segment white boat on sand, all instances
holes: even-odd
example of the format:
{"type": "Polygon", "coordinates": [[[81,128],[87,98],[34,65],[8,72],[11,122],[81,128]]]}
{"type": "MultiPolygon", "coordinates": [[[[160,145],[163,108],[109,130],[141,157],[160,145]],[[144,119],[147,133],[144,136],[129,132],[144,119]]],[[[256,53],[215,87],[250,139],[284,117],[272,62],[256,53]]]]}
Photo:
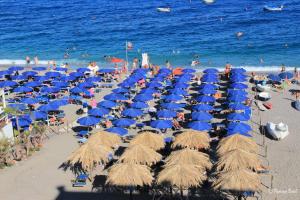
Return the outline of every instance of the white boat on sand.
{"type": "Polygon", "coordinates": [[[284,138],[288,135],[289,135],[288,126],[285,124],[281,122],[279,124],[271,123],[273,122],[268,122],[266,125],[267,130],[268,132],[274,139],[279,140],[283,139],[284,138]]]}
{"type": "Polygon", "coordinates": [[[266,11],[282,11],[284,7],[283,6],[282,4],[280,7],[276,7],[266,6],[268,5],[264,6],[263,10],[264,9],[266,11]]]}
{"type": "Polygon", "coordinates": [[[266,92],[270,91],[271,87],[268,85],[257,84],[256,88],[257,88],[258,91],[262,92],[266,92]]]}

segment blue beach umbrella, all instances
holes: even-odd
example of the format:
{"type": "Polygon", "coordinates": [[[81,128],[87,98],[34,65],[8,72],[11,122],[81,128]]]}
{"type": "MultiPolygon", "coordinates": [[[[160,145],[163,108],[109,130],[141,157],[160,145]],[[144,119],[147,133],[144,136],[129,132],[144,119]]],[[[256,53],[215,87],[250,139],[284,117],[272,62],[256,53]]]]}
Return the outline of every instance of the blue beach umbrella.
{"type": "Polygon", "coordinates": [[[102,101],[98,103],[97,106],[97,107],[112,108],[117,106],[117,103],[112,101],[102,101]]]}
{"type": "Polygon", "coordinates": [[[107,100],[111,101],[124,100],[128,100],[128,98],[123,95],[119,94],[111,93],[113,94],[111,94],[104,96],[104,99],[107,100]]]}
{"type": "Polygon", "coordinates": [[[62,106],[68,105],[69,103],[67,99],[57,99],[59,100],[55,100],[48,103],[51,104],[53,106],[59,107],[62,106]]]}
{"type": "Polygon", "coordinates": [[[47,113],[46,112],[38,111],[33,111],[31,114],[31,118],[34,120],[45,120],[49,117],[47,117],[47,113]]]}
{"type": "Polygon", "coordinates": [[[125,129],[120,127],[112,127],[105,130],[105,131],[117,134],[121,136],[124,136],[128,134],[128,130],[125,129]]]}
{"type": "Polygon", "coordinates": [[[229,109],[236,110],[242,110],[249,109],[249,106],[244,105],[246,104],[239,103],[235,103],[233,104],[229,104],[228,108],[229,106],[229,109]]]}
{"type": "Polygon", "coordinates": [[[188,94],[188,92],[187,91],[180,88],[176,88],[169,91],[169,93],[176,95],[180,95],[187,96],[188,94]]]}
{"type": "Polygon", "coordinates": [[[281,79],[289,79],[293,78],[293,73],[289,72],[283,72],[278,75],[281,79]]]}
{"type": "Polygon", "coordinates": [[[235,68],[231,69],[230,73],[233,74],[242,74],[246,72],[247,71],[243,68],[235,68]]]}
{"type": "Polygon", "coordinates": [[[227,118],[229,121],[248,121],[250,118],[251,117],[243,113],[232,113],[228,115],[227,118]]]}
{"type": "Polygon", "coordinates": [[[21,74],[28,77],[29,76],[33,76],[37,75],[37,72],[35,71],[26,71],[21,74]]]}
{"type": "Polygon", "coordinates": [[[247,96],[243,95],[232,95],[234,96],[229,96],[227,99],[231,102],[236,102],[234,103],[243,102],[245,101],[249,98],[247,96]]]}
{"type": "Polygon", "coordinates": [[[70,89],[70,92],[74,94],[78,94],[83,92],[83,89],[82,89],[78,87],[73,87],[75,88],[70,89]]]}
{"type": "Polygon", "coordinates": [[[201,89],[207,89],[214,90],[218,88],[217,86],[213,84],[205,83],[206,84],[202,84],[198,87],[201,89]]]}
{"type": "Polygon", "coordinates": [[[103,117],[105,115],[109,114],[110,111],[108,109],[102,108],[92,108],[94,109],[90,109],[88,112],[89,115],[97,117],[103,117]]]}
{"type": "Polygon", "coordinates": [[[16,88],[12,91],[18,93],[24,93],[31,92],[34,90],[32,88],[23,86],[21,86],[16,88]]]}
{"type": "Polygon", "coordinates": [[[115,88],[117,89],[113,89],[112,92],[117,93],[129,93],[130,92],[129,89],[125,88],[115,88]]]}
{"type": "Polygon", "coordinates": [[[176,83],[174,86],[174,88],[188,88],[189,86],[189,84],[185,83],[176,83]]]}
{"type": "Polygon", "coordinates": [[[229,123],[227,127],[227,132],[228,130],[227,134],[245,134],[249,133],[252,129],[251,126],[245,123],[237,122],[233,122],[229,123]]]}
{"type": "Polygon", "coordinates": [[[83,82],[79,84],[78,83],[77,87],[82,88],[90,88],[94,87],[94,84],[90,82],[83,82]]]}
{"type": "Polygon", "coordinates": [[[64,88],[68,87],[69,83],[67,82],[54,82],[51,84],[55,87],[60,88],[64,88]]]}
{"type": "Polygon", "coordinates": [[[201,80],[202,82],[209,83],[214,83],[218,82],[218,78],[216,77],[210,76],[206,76],[208,77],[202,77],[201,80]]]}
{"type": "Polygon", "coordinates": [[[34,87],[32,88],[37,87],[38,87],[42,85],[42,83],[38,81],[32,81],[27,83],[23,86],[30,87],[34,87]]]}
{"type": "Polygon", "coordinates": [[[134,108],[139,109],[143,109],[148,108],[148,104],[144,103],[145,102],[141,102],[137,101],[139,102],[135,102],[131,104],[131,107],[134,108]]]}
{"type": "Polygon", "coordinates": [[[39,107],[38,108],[39,111],[47,112],[51,111],[55,111],[59,109],[60,108],[56,105],[48,104],[44,104],[46,105],[42,105],[39,107]]]}
{"type": "Polygon", "coordinates": [[[12,87],[18,85],[18,83],[14,81],[3,81],[1,82],[0,83],[0,87],[3,88],[8,87],[12,87]]]}
{"type": "Polygon", "coordinates": [[[208,68],[203,71],[205,73],[218,73],[218,70],[214,68],[208,68]]]}
{"type": "Polygon", "coordinates": [[[159,88],[163,87],[162,83],[158,82],[149,82],[151,83],[147,84],[147,87],[150,88],[159,88]]]}
{"type": "Polygon", "coordinates": [[[193,110],[200,111],[209,111],[213,110],[213,106],[212,106],[208,104],[199,104],[194,106],[193,105],[193,110]]]}
{"type": "Polygon", "coordinates": [[[269,79],[274,82],[280,82],[281,80],[281,79],[278,75],[272,74],[270,74],[266,77],[269,79]]]}
{"type": "Polygon", "coordinates": [[[39,103],[39,100],[35,98],[23,98],[23,100],[22,98],[20,102],[27,104],[33,105],[34,104],[39,103]]]}
{"type": "Polygon", "coordinates": [[[199,102],[206,103],[210,103],[215,102],[215,98],[213,96],[209,96],[203,95],[198,97],[195,99],[199,102]]]}
{"type": "Polygon", "coordinates": [[[79,68],[75,71],[82,73],[92,71],[88,68],[79,68]]]}
{"type": "Polygon", "coordinates": [[[100,122],[100,118],[98,118],[90,116],[88,116],[80,118],[77,120],[77,124],[78,123],[83,126],[93,126],[99,123],[100,122]]]}
{"type": "Polygon", "coordinates": [[[192,120],[199,121],[210,121],[213,117],[212,115],[206,112],[193,112],[192,115],[192,120]]]}
{"type": "Polygon", "coordinates": [[[101,69],[97,71],[100,73],[113,73],[116,71],[113,69],[101,69]]]}
{"type": "Polygon", "coordinates": [[[177,113],[173,111],[169,110],[161,110],[157,112],[157,116],[160,118],[169,118],[167,119],[171,118],[176,117],[177,113]]]}
{"type": "Polygon", "coordinates": [[[135,122],[136,124],[136,121],[132,119],[126,118],[121,118],[119,119],[118,119],[114,121],[113,122],[114,126],[121,127],[128,127],[134,124],[135,122]]]}
{"type": "Polygon", "coordinates": [[[184,73],[195,73],[197,71],[195,69],[187,68],[186,68],[182,70],[184,73]]]}
{"type": "Polygon", "coordinates": [[[46,67],[33,67],[32,70],[39,71],[43,71],[47,69],[46,67]]]}
{"type": "Polygon", "coordinates": [[[233,83],[229,85],[231,86],[229,87],[236,89],[245,89],[249,87],[245,84],[241,83],[233,83]]]}
{"type": "Polygon", "coordinates": [[[167,101],[179,101],[183,99],[183,97],[179,95],[172,94],[170,95],[165,96],[164,100],[167,101]]]}
{"type": "Polygon", "coordinates": [[[139,101],[144,102],[152,100],[153,98],[152,94],[139,94],[137,95],[136,95],[134,99],[135,101],[139,101]]]}
{"type": "Polygon", "coordinates": [[[76,78],[84,76],[84,74],[79,72],[71,72],[69,75],[72,77],[76,77],[76,78]]]}
{"type": "Polygon", "coordinates": [[[41,92],[46,93],[58,93],[60,90],[60,88],[54,87],[42,87],[40,90],[41,92]]]}
{"type": "Polygon", "coordinates": [[[143,115],[143,111],[138,109],[130,108],[127,109],[122,112],[123,117],[124,116],[131,117],[133,118],[138,117],[142,115],[143,115]]]}
{"type": "Polygon", "coordinates": [[[51,78],[56,77],[60,77],[61,75],[61,73],[53,71],[54,72],[47,72],[46,71],[45,76],[51,78]]]}
{"type": "Polygon", "coordinates": [[[185,106],[185,104],[180,103],[180,104],[178,103],[171,102],[167,103],[162,103],[161,106],[162,108],[170,110],[180,110],[184,108],[185,106]]]}
{"type": "Polygon", "coordinates": [[[13,71],[20,71],[24,69],[24,67],[16,66],[12,66],[8,68],[8,70],[13,71]]]}
{"type": "Polygon", "coordinates": [[[16,118],[13,118],[12,120],[14,128],[15,126],[16,128],[18,124],[19,127],[26,127],[30,126],[30,125],[32,122],[30,118],[20,117],[16,118]]]}
{"type": "Polygon", "coordinates": [[[212,95],[216,93],[216,90],[212,89],[209,89],[203,88],[199,90],[199,92],[205,95],[212,95]]]}
{"type": "Polygon", "coordinates": [[[238,90],[228,89],[227,94],[228,92],[228,96],[247,96],[248,94],[249,93],[244,90],[238,90]]]}
{"type": "Polygon", "coordinates": [[[150,124],[151,127],[159,129],[163,129],[172,128],[173,125],[171,120],[154,120],[156,121],[152,121],[150,124]]]}
{"type": "Polygon", "coordinates": [[[211,124],[206,122],[196,121],[194,121],[190,123],[189,122],[188,127],[194,130],[202,131],[209,130],[212,128],[211,124]]]}
{"type": "Polygon", "coordinates": [[[27,77],[23,75],[19,75],[15,76],[11,76],[11,79],[14,80],[23,80],[27,79],[27,77]]]}

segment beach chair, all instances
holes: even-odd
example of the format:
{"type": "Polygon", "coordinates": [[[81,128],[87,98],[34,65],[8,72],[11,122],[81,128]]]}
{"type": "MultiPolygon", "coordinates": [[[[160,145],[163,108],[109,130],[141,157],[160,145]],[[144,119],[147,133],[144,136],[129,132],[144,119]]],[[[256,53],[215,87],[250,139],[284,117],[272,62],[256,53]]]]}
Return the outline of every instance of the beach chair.
{"type": "Polygon", "coordinates": [[[88,175],[86,174],[81,174],[77,176],[75,180],[71,181],[73,182],[73,187],[82,187],[86,186],[86,182],[88,178],[88,175]]]}

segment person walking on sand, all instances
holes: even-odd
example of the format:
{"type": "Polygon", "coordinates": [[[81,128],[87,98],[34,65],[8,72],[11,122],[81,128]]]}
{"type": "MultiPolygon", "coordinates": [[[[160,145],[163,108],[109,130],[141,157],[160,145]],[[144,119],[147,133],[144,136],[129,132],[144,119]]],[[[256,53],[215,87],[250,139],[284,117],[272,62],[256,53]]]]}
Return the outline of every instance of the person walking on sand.
{"type": "Polygon", "coordinates": [[[230,74],[231,66],[227,61],[227,64],[225,66],[225,76],[228,80],[230,74]]]}
{"type": "Polygon", "coordinates": [[[166,67],[169,69],[171,69],[171,65],[169,61],[167,59],[166,63],[166,67]]]}
{"type": "Polygon", "coordinates": [[[35,56],[34,59],[34,64],[37,65],[38,65],[39,61],[38,56],[35,56]]]}

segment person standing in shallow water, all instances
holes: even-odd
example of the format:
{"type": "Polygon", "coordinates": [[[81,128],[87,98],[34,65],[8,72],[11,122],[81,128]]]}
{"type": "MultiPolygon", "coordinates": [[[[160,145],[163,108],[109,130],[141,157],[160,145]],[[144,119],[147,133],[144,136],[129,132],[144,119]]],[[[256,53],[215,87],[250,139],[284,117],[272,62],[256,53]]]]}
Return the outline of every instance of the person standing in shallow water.
{"type": "Polygon", "coordinates": [[[171,65],[169,61],[167,59],[166,63],[166,67],[169,69],[171,69],[171,65]]]}
{"type": "Polygon", "coordinates": [[[26,56],[25,60],[27,65],[31,65],[30,64],[31,60],[30,62],[30,57],[28,56],[26,56]]]}

